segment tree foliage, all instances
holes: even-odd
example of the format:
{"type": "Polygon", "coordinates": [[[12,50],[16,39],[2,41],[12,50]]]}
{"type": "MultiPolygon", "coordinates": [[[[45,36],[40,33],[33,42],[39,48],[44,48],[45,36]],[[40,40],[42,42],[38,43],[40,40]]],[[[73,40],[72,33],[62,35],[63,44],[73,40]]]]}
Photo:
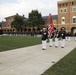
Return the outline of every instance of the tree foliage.
{"type": "Polygon", "coordinates": [[[38,12],[38,10],[32,10],[30,14],[29,12],[29,16],[28,23],[30,25],[36,26],[37,25],[43,25],[43,21],[41,13],[38,12]]]}
{"type": "Polygon", "coordinates": [[[32,10],[30,14],[29,12],[28,20],[27,18],[26,22],[24,17],[17,14],[15,15],[14,20],[11,24],[12,29],[13,28],[16,28],[16,30],[20,30],[24,29],[27,25],[34,26],[36,26],[43,25],[43,21],[41,13],[38,12],[38,10],[32,10]]]}
{"type": "Polygon", "coordinates": [[[14,17],[14,21],[11,23],[11,27],[16,28],[16,30],[22,30],[24,26],[25,21],[24,23],[24,17],[23,16],[19,16],[18,14],[14,17]]]}

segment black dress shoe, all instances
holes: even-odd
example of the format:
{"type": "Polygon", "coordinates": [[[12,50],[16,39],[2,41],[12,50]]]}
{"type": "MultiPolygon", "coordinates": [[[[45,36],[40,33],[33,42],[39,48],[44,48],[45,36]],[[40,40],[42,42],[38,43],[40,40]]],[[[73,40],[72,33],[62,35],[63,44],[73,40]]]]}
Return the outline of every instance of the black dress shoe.
{"type": "Polygon", "coordinates": [[[48,46],[51,47],[53,46],[48,46]]]}
{"type": "Polygon", "coordinates": [[[65,47],[60,47],[63,48],[65,47]]]}
{"type": "Polygon", "coordinates": [[[46,50],[44,48],[41,50],[46,50]]]}
{"type": "Polygon", "coordinates": [[[56,46],[54,47],[58,48],[58,46],[56,46]]]}

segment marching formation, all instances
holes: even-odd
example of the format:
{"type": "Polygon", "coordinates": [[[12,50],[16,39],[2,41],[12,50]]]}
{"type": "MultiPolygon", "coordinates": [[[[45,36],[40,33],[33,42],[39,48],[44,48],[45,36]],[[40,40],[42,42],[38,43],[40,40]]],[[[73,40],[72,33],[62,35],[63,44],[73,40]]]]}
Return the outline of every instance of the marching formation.
{"type": "MultiPolygon", "coordinates": [[[[50,36],[48,36],[48,30],[45,28],[43,28],[42,33],[42,50],[45,50],[46,48],[46,43],[49,38],[49,46],[52,47],[52,43],[54,39],[55,40],[54,44],[55,42],[55,46],[57,49],[59,40],[61,40],[61,48],[64,48],[65,46],[65,41],[69,41],[70,43],[70,40],[71,34],[66,32],[65,28],[63,28],[59,31],[60,30],[56,29],[50,33],[50,36]]],[[[76,40],[76,32],[75,34],[75,42],[76,40]]]]}

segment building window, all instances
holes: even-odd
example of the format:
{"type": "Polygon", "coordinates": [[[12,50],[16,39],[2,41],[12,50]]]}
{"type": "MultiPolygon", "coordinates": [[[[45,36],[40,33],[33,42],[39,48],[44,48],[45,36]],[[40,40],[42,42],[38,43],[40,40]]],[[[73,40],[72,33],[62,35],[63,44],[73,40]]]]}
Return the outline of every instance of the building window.
{"type": "Polygon", "coordinates": [[[64,7],[64,4],[63,5],[64,7]]]}
{"type": "Polygon", "coordinates": [[[73,7],[72,10],[74,12],[76,12],[76,7],[73,7]]]}
{"type": "Polygon", "coordinates": [[[73,23],[75,23],[76,25],[76,16],[73,16],[73,23]]]}
{"type": "Polygon", "coordinates": [[[61,23],[64,24],[65,24],[65,17],[62,17],[61,19],[61,23]]]}
{"type": "Polygon", "coordinates": [[[66,13],[67,11],[67,9],[66,8],[62,8],[61,10],[60,8],[60,13],[66,13]]]}
{"type": "Polygon", "coordinates": [[[64,11],[65,12],[67,12],[65,8],[64,11]]]}
{"type": "Polygon", "coordinates": [[[72,5],[74,5],[74,2],[72,2],[72,5]]]}
{"type": "Polygon", "coordinates": [[[66,2],[65,6],[69,5],[67,4],[66,2]]]}
{"type": "Polygon", "coordinates": [[[63,10],[61,8],[60,13],[63,13],[63,10]]]}

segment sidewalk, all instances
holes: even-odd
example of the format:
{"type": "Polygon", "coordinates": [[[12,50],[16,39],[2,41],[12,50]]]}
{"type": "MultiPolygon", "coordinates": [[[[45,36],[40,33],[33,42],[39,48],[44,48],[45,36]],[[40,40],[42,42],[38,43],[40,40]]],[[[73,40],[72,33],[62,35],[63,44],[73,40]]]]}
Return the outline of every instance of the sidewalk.
{"type": "Polygon", "coordinates": [[[60,44],[61,42],[60,40],[59,43],[59,47],[57,48],[56,49],[53,42],[53,47],[49,47],[49,44],[47,44],[47,48],[46,50],[42,50],[42,45],[38,45],[24,48],[17,49],[9,51],[4,52],[0,52],[0,75],[39,75],[41,74],[49,68],[54,64],[57,62],[71,51],[76,47],[76,42],[74,41],[74,37],[73,39],[72,37],[70,42],[66,41],[66,45],[65,48],[61,48],[60,44]]]}

